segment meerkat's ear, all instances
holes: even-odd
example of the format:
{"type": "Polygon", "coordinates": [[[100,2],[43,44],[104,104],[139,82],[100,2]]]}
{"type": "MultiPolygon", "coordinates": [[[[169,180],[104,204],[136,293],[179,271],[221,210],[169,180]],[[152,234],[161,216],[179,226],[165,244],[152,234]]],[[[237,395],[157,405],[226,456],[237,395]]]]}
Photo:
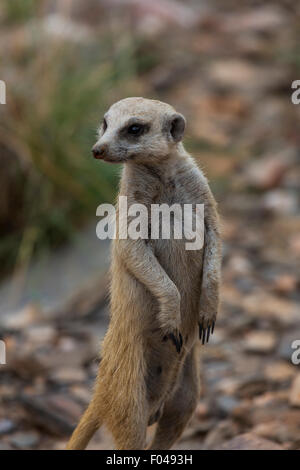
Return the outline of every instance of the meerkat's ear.
{"type": "Polygon", "coordinates": [[[185,128],[186,122],[186,121],[183,115],[178,113],[176,113],[169,117],[169,132],[171,136],[175,142],[179,142],[182,140],[185,128]]]}

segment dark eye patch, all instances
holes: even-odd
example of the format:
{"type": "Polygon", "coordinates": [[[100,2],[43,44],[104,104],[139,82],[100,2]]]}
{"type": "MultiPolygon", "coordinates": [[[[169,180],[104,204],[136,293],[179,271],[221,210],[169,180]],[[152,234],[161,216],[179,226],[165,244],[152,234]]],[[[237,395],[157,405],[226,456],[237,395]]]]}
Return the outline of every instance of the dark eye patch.
{"type": "Polygon", "coordinates": [[[150,128],[150,125],[146,123],[133,120],[130,120],[124,128],[119,132],[122,137],[134,139],[148,132],[150,128]]]}
{"type": "Polygon", "coordinates": [[[138,124],[133,124],[128,127],[127,130],[128,134],[136,136],[140,136],[144,131],[145,126],[137,123],[138,124]]]}
{"type": "Polygon", "coordinates": [[[105,132],[107,128],[107,122],[105,118],[104,118],[102,124],[102,128],[104,133],[105,132]]]}

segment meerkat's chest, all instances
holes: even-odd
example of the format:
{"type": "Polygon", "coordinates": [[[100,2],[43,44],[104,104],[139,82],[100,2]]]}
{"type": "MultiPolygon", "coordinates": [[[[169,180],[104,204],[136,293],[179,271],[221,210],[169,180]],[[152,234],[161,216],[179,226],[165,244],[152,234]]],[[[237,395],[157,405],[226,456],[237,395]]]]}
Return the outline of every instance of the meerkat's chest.
{"type": "Polygon", "coordinates": [[[171,205],[175,203],[180,204],[201,204],[203,201],[201,197],[200,182],[195,178],[187,178],[184,174],[174,175],[160,179],[153,180],[144,184],[144,182],[139,182],[139,183],[132,192],[130,199],[132,203],[140,203],[150,207],[154,204],[167,204],[171,205]]]}
{"type": "Polygon", "coordinates": [[[203,200],[201,196],[200,185],[195,179],[187,178],[185,174],[174,175],[160,179],[152,181],[146,185],[140,184],[134,189],[129,200],[129,205],[141,204],[147,213],[149,238],[152,246],[158,250],[164,250],[166,249],[174,251],[179,250],[189,251],[190,246],[186,247],[186,241],[191,239],[196,230],[202,230],[201,222],[203,222],[204,214],[203,200]]]}
{"type": "Polygon", "coordinates": [[[142,205],[147,217],[147,237],[145,241],[152,249],[155,255],[167,273],[178,286],[182,285],[182,278],[187,280],[186,285],[190,291],[193,281],[198,287],[200,274],[202,267],[202,258],[204,231],[204,212],[200,178],[197,168],[189,168],[167,175],[154,175],[152,179],[136,180],[134,186],[127,185],[123,194],[127,193],[129,206],[137,204],[142,205]],[[201,206],[203,210],[201,217],[201,206]]]}

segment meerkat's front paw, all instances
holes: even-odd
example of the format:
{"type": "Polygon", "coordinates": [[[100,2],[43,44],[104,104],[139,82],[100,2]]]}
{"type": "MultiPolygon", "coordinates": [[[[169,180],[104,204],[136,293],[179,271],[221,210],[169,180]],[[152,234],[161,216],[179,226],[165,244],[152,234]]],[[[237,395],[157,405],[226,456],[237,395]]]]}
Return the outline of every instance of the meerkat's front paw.
{"type": "Polygon", "coordinates": [[[176,332],[167,334],[163,337],[163,341],[165,341],[169,339],[174,343],[177,353],[179,354],[183,345],[183,339],[181,334],[177,329],[176,332]]]}
{"type": "Polygon", "coordinates": [[[202,340],[202,344],[208,343],[211,334],[212,335],[213,334],[215,326],[216,319],[215,315],[213,318],[208,318],[208,315],[204,314],[202,314],[198,323],[199,327],[199,338],[201,342],[202,340]]]}
{"type": "Polygon", "coordinates": [[[183,345],[183,338],[181,333],[179,327],[176,327],[169,325],[170,326],[164,325],[161,328],[162,336],[162,340],[164,341],[171,340],[174,345],[178,354],[181,350],[183,345]]]}
{"type": "Polygon", "coordinates": [[[168,296],[161,300],[160,305],[158,320],[162,334],[163,341],[171,340],[175,346],[177,352],[180,353],[183,343],[183,339],[180,331],[181,321],[181,311],[180,307],[181,299],[178,289],[174,287],[170,292],[168,296]]]}

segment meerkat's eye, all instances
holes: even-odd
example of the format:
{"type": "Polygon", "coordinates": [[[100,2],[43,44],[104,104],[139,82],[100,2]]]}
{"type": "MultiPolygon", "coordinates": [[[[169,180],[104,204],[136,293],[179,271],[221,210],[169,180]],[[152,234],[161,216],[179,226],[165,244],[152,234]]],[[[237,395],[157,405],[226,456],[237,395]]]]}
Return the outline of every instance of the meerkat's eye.
{"type": "Polygon", "coordinates": [[[138,136],[142,134],[144,130],[145,126],[141,124],[133,124],[129,126],[127,130],[128,134],[136,136],[138,136]]]}
{"type": "Polygon", "coordinates": [[[107,128],[107,122],[105,118],[104,118],[102,124],[102,128],[104,133],[105,132],[107,128]]]}

